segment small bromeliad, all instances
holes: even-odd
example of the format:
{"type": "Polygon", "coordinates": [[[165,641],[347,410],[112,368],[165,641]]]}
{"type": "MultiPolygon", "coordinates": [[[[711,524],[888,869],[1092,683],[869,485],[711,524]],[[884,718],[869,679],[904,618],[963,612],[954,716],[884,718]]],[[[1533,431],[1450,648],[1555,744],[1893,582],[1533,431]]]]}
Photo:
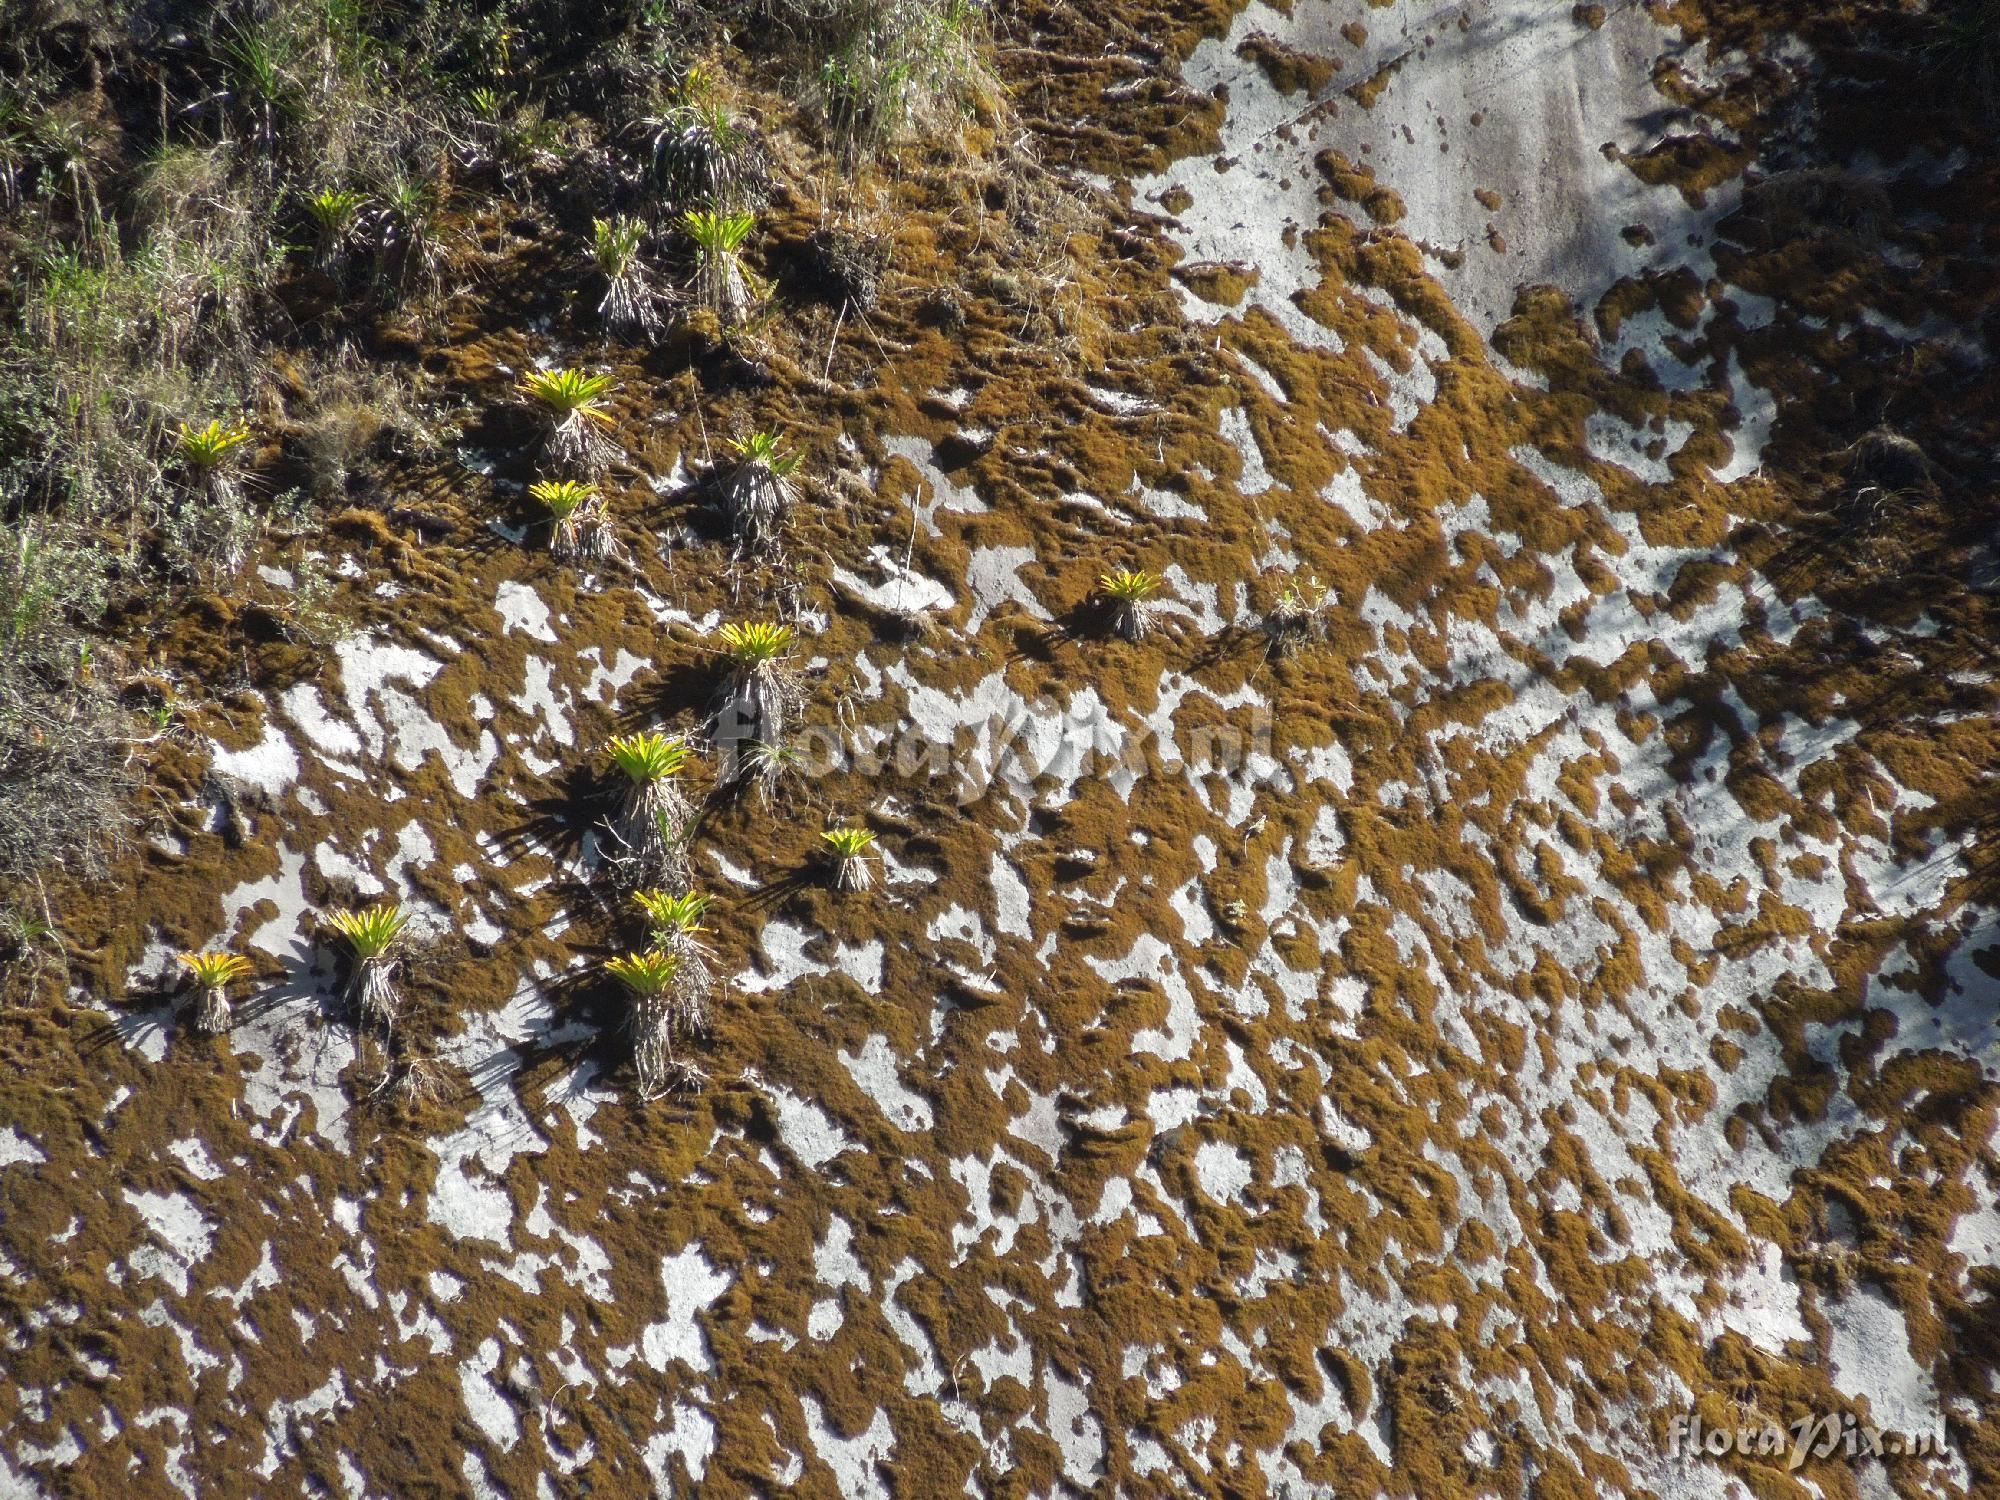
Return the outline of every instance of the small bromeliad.
{"type": "Polygon", "coordinates": [[[1162,585],[1158,575],[1142,570],[1119,568],[1100,575],[1098,593],[1108,610],[1113,628],[1128,641],[1137,642],[1145,636],[1150,626],[1151,601],[1162,585]]]}
{"type": "Polygon", "coordinates": [[[216,1035],[228,1030],[232,1022],[233,1012],[227,993],[227,986],[249,974],[252,966],[247,958],[231,953],[202,952],[177,954],[180,963],[187,969],[196,994],[192,1023],[196,1031],[208,1035],[216,1035]]]}
{"type": "Polygon", "coordinates": [[[659,321],[655,306],[656,296],[648,282],[638,254],[645,228],[639,220],[621,215],[608,220],[593,219],[593,264],[606,287],[597,310],[609,330],[625,336],[649,338],[658,332],[659,321]]]}
{"type": "Polygon", "coordinates": [[[1310,642],[1326,640],[1328,631],[1327,609],[1331,592],[1314,576],[1303,581],[1289,579],[1265,617],[1264,627],[1274,653],[1282,657],[1310,642]]]}
{"type": "Polygon", "coordinates": [[[798,639],[794,627],[774,622],[724,623],[719,632],[732,665],[724,696],[722,738],[728,742],[759,741],[768,744],[781,744],[787,710],[797,690],[784,661],[798,639]]]}
{"type": "Polygon", "coordinates": [[[755,217],[747,211],[726,212],[714,209],[685,211],[680,222],[683,231],[696,246],[696,268],[692,286],[698,303],[712,311],[726,327],[745,321],[758,299],[756,284],[743,263],[741,249],[755,225],[755,217]]]}
{"type": "Polygon", "coordinates": [[[722,478],[722,501],[739,549],[773,545],[778,541],[797,496],[791,480],[802,462],[802,455],[788,451],[777,433],[759,429],[744,440],[728,441],[735,460],[722,478]]]}
{"type": "Polygon", "coordinates": [[[237,486],[233,472],[241,450],[251,441],[251,433],[246,426],[225,427],[221,421],[213,419],[199,429],[181,422],[174,444],[174,456],[191,485],[202,492],[211,503],[233,502],[237,497],[237,486]]]}
{"type": "Polygon", "coordinates": [[[537,481],[528,485],[528,493],[546,513],[550,527],[549,550],[552,555],[562,560],[585,563],[603,563],[619,557],[620,550],[603,498],[596,483],[563,479],[537,481]]]}
{"type": "Polygon", "coordinates": [[[395,980],[399,943],[411,920],[396,904],[385,902],[360,911],[340,911],[328,917],[329,924],[348,945],[353,962],[346,994],[359,1021],[392,1030],[403,1001],[395,980]]]}
{"type": "Polygon", "coordinates": [[[624,852],[619,857],[638,880],[684,886],[688,873],[686,846],[694,809],[681,781],[693,754],[684,739],[652,731],[642,731],[608,740],[605,751],[626,778],[625,792],[607,831],[624,852]]]}
{"type": "Polygon", "coordinates": [[[607,434],[614,420],[606,401],[614,382],[609,374],[591,374],[576,368],[532,371],[519,382],[518,391],[539,409],[549,423],[543,450],[552,467],[577,469],[593,474],[601,472],[618,454],[618,448],[607,434]]]}
{"type": "Polygon", "coordinates": [[[712,899],[704,893],[645,890],[634,893],[634,900],[648,921],[652,949],[673,955],[678,964],[669,997],[673,1023],[687,1036],[706,1031],[708,1023],[708,1002],[714,981],[703,936],[707,930],[701,923],[712,899]]]}
{"type": "Polygon", "coordinates": [[[606,970],[626,988],[632,1000],[628,1022],[633,1034],[634,1063],[641,1098],[653,1098],[665,1091],[677,1074],[692,1074],[692,1069],[676,1060],[673,1049],[675,1005],[674,996],[680,961],[674,954],[656,949],[616,956],[606,962],[606,970]]]}
{"type": "Polygon", "coordinates": [[[869,889],[873,883],[873,870],[865,855],[877,839],[873,832],[850,825],[825,830],[820,836],[827,847],[833,864],[833,883],[836,890],[860,891],[869,889]]]}

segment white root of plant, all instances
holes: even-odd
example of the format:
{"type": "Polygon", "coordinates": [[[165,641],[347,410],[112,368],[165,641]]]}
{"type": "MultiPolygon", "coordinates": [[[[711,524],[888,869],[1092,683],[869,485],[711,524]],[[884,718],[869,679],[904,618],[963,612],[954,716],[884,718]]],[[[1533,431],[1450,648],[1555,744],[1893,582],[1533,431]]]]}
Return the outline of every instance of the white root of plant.
{"type": "Polygon", "coordinates": [[[690,876],[685,849],[684,832],[693,815],[693,806],[673,777],[630,783],[623,801],[608,828],[639,880],[656,882],[676,891],[684,890],[690,876]]]}
{"type": "Polygon", "coordinates": [[[723,491],[724,508],[738,545],[739,555],[742,549],[776,544],[795,500],[795,491],[789,481],[760,459],[739,464],[728,474],[723,491]]]}
{"type": "Polygon", "coordinates": [[[781,743],[791,688],[781,668],[772,661],[738,669],[731,681],[731,692],[725,707],[724,738],[740,743],[746,741],[775,745],[781,743]]]}
{"type": "Polygon", "coordinates": [[[623,553],[610,522],[609,515],[599,499],[594,497],[574,511],[552,523],[550,541],[550,554],[563,561],[587,564],[600,564],[619,559],[623,553]]]}
{"type": "Polygon", "coordinates": [[[738,257],[734,252],[703,252],[695,278],[696,295],[701,304],[714,312],[726,326],[745,321],[755,304],[755,299],[738,257]]]}
{"type": "Polygon", "coordinates": [[[678,960],[674,982],[668,996],[670,1022],[685,1035],[698,1035],[707,1032],[709,1020],[709,998],[713,988],[713,974],[707,959],[705,947],[692,933],[677,933],[670,938],[666,947],[678,960]]]}
{"type": "Polygon", "coordinates": [[[863,855],[837,856],[834,878],[835,889],[845,891],[864,891],[871,888],[874,880],[873,868],[863,855]]]}
{"type": "Polygon", "coordinates": [[[197,1032],[206,1035],[217,1035],[227,1031],[232,1024],[233,1008],[222,986],[209,986],[201,989],[197,998],[192,1023],[197,1032]]]}
{"type": "Polygon", "coordinates": [[[666,1091],[672,1078],[678,1070],[672,1047],[672,1006],[668,995],[633,997],[629,1021],[633,1034],[633,1054],[639,1094],[643,1098],[653,1098],[666,1091]]]}
{"type": "Polygon", "coordinates": [[[560,416],[554,420],[544,445],[545,458],[549,465],[561,469],[575,469],[593,475],[602,473],[619,455],[618,446],[602,431],[602,425],[579,409],[560,416]]]}
{"type": "Polygon", "coordinates": [[[361,1023],[391,1029],[400,1012],[401,996],[393,981],[394,959],[383,957],[357,959],[349,985],[349,998],[361,1023]]]}
{"type": "Polygon", "coordinates": [[[607,276],[607,288],[597,310],[608,329],[620,335],[650,339],[658,334],[661,325],[655,306],[655,295],[635,268],[629,266],[622,271],[607,276]]]}
{"type": "Polygon", "coordinates": [[[1145,602],[1124,600],[1114,602],[1112,621],[1115,629],[1126,641],[1136,643],[1144,638],[1150,627],[1150,608],[1145,602]]]}

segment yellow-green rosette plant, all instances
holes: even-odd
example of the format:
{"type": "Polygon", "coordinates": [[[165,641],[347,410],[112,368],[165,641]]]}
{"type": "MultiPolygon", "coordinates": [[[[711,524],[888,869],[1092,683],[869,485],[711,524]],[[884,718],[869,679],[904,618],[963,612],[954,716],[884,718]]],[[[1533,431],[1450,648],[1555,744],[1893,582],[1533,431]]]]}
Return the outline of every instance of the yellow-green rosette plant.
{"type": "Polygon", "coordinates": [[[859,891],[869,889],[873,883],[873,869],[866,856],[876,840],[875,834],[859,827],[845,825],[826,830],[819,835],[826,847],[832,863],[834,888],[838,890],[859,891]]]}
{"type": "Polygon", "coordinates": [[[334,912],[328,919],[329,926],[346,944],[353,962],[346,996],[361,1024],[378,1024],[388,1031],[401,1012],[402,998],[394,978],[400,942],[411,920],[396,904],[384,902],[363,910],[334,912]]]}
{"type": "Polygon", "coordinates": [[[673,954],[656,948],[612,957],[605,968],[628,991],[631,1007],[628,1022],[633,1035],[634,1063],[641,1098],[652,1098],[663,1092],[682,1065],[677,1064],[673,1051],[674,995],[681,961],[673,954]]]}
{"type": "Polygon", "coordinates": [[[252,972],[250,962],[240,955],[224,952],[201,952],[177,955],[197,993],[192,1023],[196,1031],[210,1036],[229,1030],[233,1014],[226,987],[252,972]]]}
{"type": "Polygon", "coordinates": [[[551,468],[579,470],[589,474],[599,474],[619,453],[608,434],[615,421],[606,400],[614,386],[610,374],[593,374],[574,368],[530,371],[517,386],[522,396],[541,413],[549,425],[543,450],[551,468]]]}
{"type": "Polygon", "coordinates": [[[1151,602],[1161,587],[1160,576],[1147,571],[1127,568],[1119,568],[1100,575],[1098,594],[1109,611],[1113,627],[1128,641],[1137,642],[1145,636],[1150,625],[1151,602]]]}
{"type": "Polygon", "coordinates": [[[648,730],[612,738],[604,749],[625,781],[622,797],[608,828],[615,850],[613,856],[639,881],[684,886],[687,872],[686,845],[694,810],[683,783],[693,755],[685,739],[648,730]]]}

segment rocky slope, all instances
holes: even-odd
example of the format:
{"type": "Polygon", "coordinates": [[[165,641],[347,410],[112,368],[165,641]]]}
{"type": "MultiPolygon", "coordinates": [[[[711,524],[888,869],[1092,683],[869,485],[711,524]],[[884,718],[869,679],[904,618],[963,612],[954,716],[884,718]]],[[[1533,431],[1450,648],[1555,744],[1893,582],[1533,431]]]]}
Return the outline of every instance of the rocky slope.
{"type": "MultiPolygon", "coordinates": [[[[797,291],[744,352],[699,329],[648,347],[603,340],[569,316],[549,235],[492,215],[480,278],[415,350],[426,399],[464,414],[444,452],[384,462],[380,502],[332,515],[316,541],[347,625],[320,650],[257,625],[299,582],[277,554],[141,623],[206,698],[147,765],[160,818],[111,879],[67,894],[70,981],[13,1013],[0,1113],[0,1494],[625,1495],[1974,1496],[2000,1485],[1992,1311],[2000,1237],[1988,773],[1997,746],[1990,650],[1994,162],[1962,103],[1905,109],[1926,75],[1898,18],[1842,8],[1301,1],[1200,17],[1030,6],[996,55],[1028,141],[974,126],[970,166],[919,160],[860,187],[893,240],[883,294],[865,318],[797,291]],[[604,859],[605,738],[642,726],[704,734],[720,674],[717,627],[780,613],[802,630],[801,771],[771,797],[714,795],[695,850],[722,989],[694,1088],[637,1101],[607,957],[633,940],[604,859]],[[566,568],[529,536],[521,487],[535,472],[518,374],[576,362],[616,377],[613,509],[630,567],[566,568]],[[444,1082],[413,1101],[337,1000],[344,969],[318,915],[389,894],[426,930],[403,1047],[444,1082]],[[699,483],[723,440],[763,426],[791,435],[805,495],[782,558],[733,560],[699,483]],[[1692,1411],[1716,1428],[1839,1412],[1948,1442],[1945,1457],[1674,1456],[1668,1423],[1692,1411]],[[172,955],[208,944],[251,956],[257,976],[226,1039],[188,1033],[172,955]],[[1164,578],[1143,640],[1106,630],[1096,581],[1121,564],[1164,578]],[[817,833],[842,820],[878,833],[875,889],[828,889],[817,833]],[[1287,579],[1324,584],[1323,636],[1274,652],[1266,620],[1287,579]]],[[[781,288],[824,203],[782,173],[760,230],[781,288]]]]}

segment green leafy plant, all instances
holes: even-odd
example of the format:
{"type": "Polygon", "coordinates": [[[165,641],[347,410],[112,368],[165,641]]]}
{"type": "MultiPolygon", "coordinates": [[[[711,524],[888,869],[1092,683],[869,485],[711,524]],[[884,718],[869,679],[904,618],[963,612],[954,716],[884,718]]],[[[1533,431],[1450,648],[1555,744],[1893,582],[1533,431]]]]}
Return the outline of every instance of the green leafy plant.
{"type": "Polygon", "coordinates": [[[605,969],[627,989],[633,1003],[628,1022],[633,1034],[635,1072],[641,1098],[652,1098],[665,1091],[675,1077],[692,1071],[674,1057],[673,1040],[677,1015],[676,991],[681,962],[677,954],[657,949],[618,955],[607,961],[605,969]]]}
{"type": "Polygon", "coordinates": [[[367,200],[364,194],[353,189],[326,188],[306,199],[306,210],[316,234],[315,260],[322,268],[333,269],[344,260],[349,240],[367,200]]]}
{"type": "Polygon", "coordinates": [[[674,203],[693,204],[705,201],[714,208],[725,208],[739,197],[748,174],[748,134],[728,110],[713,73],[699,62],[688,70],[677,101],[663,116],[646,122],[652,134],[651,174],[655,190],[674,203]]]}
{"type": "Polygon", "coordinates": [[[786,669],[785,659],[798,641],[794,627],[774,622],[725,623],[718,631],[733,668],[725,688],[720,738],[731,744],[747,741],[781,742],[786,713],[797,694],[795,677],[786,669]]]}
{"type": "Polygon", "coordinates": [[[398,946],[411,920],[396,904],[384,902],[363,910],[334,912],[328,919],[329,926],[346,942],[354,961],[346,994],[360,1020],[391,1029],[401,1009],[401,996],[394,980],[398,946]]]}
{"type": "Polygon", "coordinates": [[[696,248],[696,270],[692,284],[697,302],[714,312],[726,326],[742,322],[758,301],[758,288],[742,262],[741,248],[755,226],[755,217],[747,211],[728,212],[712,209],[685,211],[680,226],[696,248]]]}
{"type": "Polygon", "coordinates": [[[181,423],[173,447],[175,459],[202,505],[198,507],[180,505],[167,514],[168,530],[180,544],[178,553],[190,556],[214,556],[231,574],[240,567],[255,524],[243,505],[236,472],[239,455],[252,439],[247,427],[225,428],[219,420],[212,420],[200,429],[181,423]]]}
{"type": "Polygon", "coordinates": [[[240,448],[252,439],[247,427],[225,428],[220,420],[212,420],[199,430],[182,422],[175,443],[175,457],[192,474],[205,478],[222,468],[240,448]]]}
{"type": "Polygon", "coordinates": [[[624,795],[606,830],[620,853],[613,856],[639,881],[684,885],[687,877],[686,847],[694,810],[681,781],[691,762],[691,750],[683,738],[652,731],[644,731],[608,740],[605,751],[626,779],[624,795]]]}
{"type": "Polygon", "coordinates": [[[1108,607],[1113,626],[1125,639],[1136,642],[1144,637],[1150,625],[1149,617],[1152,599],[1161,587],[1162,579],[1149,571],[1120,568],[1099,575],[1099,595],[1108,607]]]}
{"type": "Polygon", "coordinates": [[[741,440],[728,441],[735,459],[722,478],[722,503],[734,533],[739,554],[746,548],[776,545],[796,498],[792,480],[802,461],[802,455],[787,451],[778,433],[760,430],[741,440]]]}
{"type": "Polygon", "coordinates": [[[1328,630],[1327,613],[1329,590],[1314,576],[1303,580],[1289,579],[1266,615],[1264,627],[1276,654],[1285,655],[1312,641],[1324,641],[1328,630]]]}
{"type": "Polygon", "coordinates": [[[528,486],[528,494],[537,501],[550,519],[550,552],[560,559],[588,563],[603,563],[621,555],[602,497],[595,483],[564,479],[535,481],[528,486]]]}
{"type": "Polygon", "coordinates": [[[702,920],[710,904],[710,896],[695,892],[668,893],[654,889],[636,892],[634,900],[648,921],[652,948],[675,957],[677,966],[669,996],[672,1024],[684,1034],[695,1034],[707,1030],[708,1003],[713,984],[702,920]]]}
{"type": "Polygon", "coordinates": [[[597,308],[607,327],[620,334],[650,336],[658,331],[659,322],[655,307],[655,296],[645,277],[638,255],[645,226],[634,217],[618,216],[611,219],[593,219],[593,263],[606,288],[597,308]]]}
{"type": "Polygon", "coordinates": [[[835,889],[855,891],[868,889],[873,884],[873,872],[865,856],[876,840],[875,833],[847,824],[824,831],[819,836],[828,848],[833,864],[833,876],[835,889]]]}
{"type": "Polygon", "coordinates": [[[517,384],[519,392],[544,413],[550,424],[544,447],[545,456],[553,466],[579,468],[589,473],[599,473],[619,452],[605,433],[615,421],[605,399],[614,387],[609,374],[591,374],[576,368],[531,371],[517,384]]]}
{"type": "Polygon", "coordinates": [[[186,969],[197,992],[193,1025],[198,1032],[213,1035],[228,1030],[232,1019],[232,1007],[226,992],[229,985],[250,973],[252,966],[247,958],[227,952],[183,953],[177,955],[178,960],[186,969]]]}

